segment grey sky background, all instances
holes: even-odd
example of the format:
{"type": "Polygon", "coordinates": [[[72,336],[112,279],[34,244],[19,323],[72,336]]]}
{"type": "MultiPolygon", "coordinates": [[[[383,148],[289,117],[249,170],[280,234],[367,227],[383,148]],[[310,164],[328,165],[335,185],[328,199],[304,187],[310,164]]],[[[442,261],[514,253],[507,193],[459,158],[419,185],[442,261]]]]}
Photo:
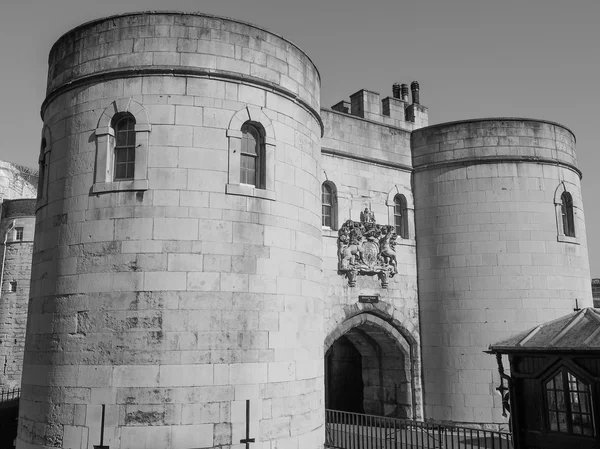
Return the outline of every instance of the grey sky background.
{"type": "Polygon", "coordinates": [[[0,5],[0,118],[0,159],[36,168],[42,125],[38,111],[45,95],[48,53],[53,43],[64,33],[83,22],[118,13],[146,10],[196,11],[249,21],[289,38],[307,52],[319,68],[322,78],[322,106],[329,107],[362,88],[380,92],[382,97],[390,95],[393,82],[420,81],[421,103],[429,108],[431,124],[462,119],[492,116],[516,116],[551,120],[566,125],[576,134],[578,159],[584,173],[583,190],[592,277],[600,277],[600,211],[597,205],[600,182],[596,169],[600,163],[598,146],[600,91],[600,0],[594,0],[298,0],[95,0],[1,0],[0,5]]]}

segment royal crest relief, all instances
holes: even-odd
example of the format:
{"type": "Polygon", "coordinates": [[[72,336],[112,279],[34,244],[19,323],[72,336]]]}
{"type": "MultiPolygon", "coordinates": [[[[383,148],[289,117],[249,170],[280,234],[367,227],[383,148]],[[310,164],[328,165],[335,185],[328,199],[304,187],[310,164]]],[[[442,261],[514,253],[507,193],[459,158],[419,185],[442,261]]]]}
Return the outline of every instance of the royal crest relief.
{"type": "Polygon", "coordinates": [[[397,236],[393,226],[376,224],[373,212],[366,208],[361,214],[361,222],[347,220],[338,231],[338,254],[339,272],[347,277],[350,287],[355,287],[357,275],[377,275],[381,281],[382,288],[387,288],[389,278],[397,274],[397,266],[395,246],[397,236]]]}

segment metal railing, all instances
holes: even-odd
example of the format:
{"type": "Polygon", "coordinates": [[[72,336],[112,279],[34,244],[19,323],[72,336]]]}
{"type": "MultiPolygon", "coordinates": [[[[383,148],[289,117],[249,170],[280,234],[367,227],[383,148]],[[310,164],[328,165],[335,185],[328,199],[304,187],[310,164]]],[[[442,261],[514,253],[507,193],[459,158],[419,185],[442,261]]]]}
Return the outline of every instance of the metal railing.
{"type": "Polygon", "coordinates": [[[509,432],[496,431],[464,427],[445,423],[427,422],[377,416],[330,410],[326,410],[326,447],[344,449],[513,449],[512,437],[509,432]]]}
{"type": "Polygon", "coordinates": [[[21,393],[21,389],[19,388],[14,388],[10,390],[4,390],[0,391],[0,403],[20,398],[21,393]]]}

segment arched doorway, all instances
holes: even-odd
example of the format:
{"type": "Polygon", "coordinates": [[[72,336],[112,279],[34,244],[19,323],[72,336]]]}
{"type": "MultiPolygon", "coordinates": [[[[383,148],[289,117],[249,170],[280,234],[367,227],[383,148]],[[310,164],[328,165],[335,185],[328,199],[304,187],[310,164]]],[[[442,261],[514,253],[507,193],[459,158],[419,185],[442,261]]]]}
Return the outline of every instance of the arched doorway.
{"type": "Polygon", "coordinates": [[[414,404],[410,355],[410,346],[401,334],[386,322],[375,316],[365,313],[351,318],[342,323],[326,341],[325,362],[325,404],[327,409],[394,417],[413,418],[414,404]]]}

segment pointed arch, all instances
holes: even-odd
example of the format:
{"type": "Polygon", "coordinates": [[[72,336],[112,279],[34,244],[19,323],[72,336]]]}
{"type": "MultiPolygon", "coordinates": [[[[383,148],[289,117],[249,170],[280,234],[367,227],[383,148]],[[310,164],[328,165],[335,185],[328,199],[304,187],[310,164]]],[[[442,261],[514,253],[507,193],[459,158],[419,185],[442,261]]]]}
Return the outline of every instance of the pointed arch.
{"type": "Polygon", "coordinates": [[[99,193],[117,191],[148,190],[148,162],[149,134],[151,130],[149,115],[141,103],[130,97],[116,99],[106,107],[100,116],[95,133],[97,147],[96,156],[96,165],[92,193],[99,193]],[[128,161],[133,172],[126,176],[122,176],[116,172],[116,167],[121,165],[115,163],[115,130],[116,122],[125,117],[131,117],[134,123],[132,133],[134,144],[131,149],[128,161]]]}
{"type": "MultiPolygon", "coordinates": [[[[390,391],[380,391],[381,398],[396,394],[397,405],[400,409],[404,408],[408,417],[422,419],[423,411],[419,350],[418,343],[409,332],[391,318],[385,319],[372,311],[362,310],[355,314],[350,313],[345,320],[338,324],[326,338],[324,344],[324,355],[328,352],[339,339],[344,336],[350,340],[361,354],[363,358],[369,358],[379,354],[379,366],[382,371],[377,373],[377,377],[385,380],[378,387],[385,390],[385,385],[395,385],[398,390],[394,393],[390,391]],[[404,399],[409,403],[404,403],[397,394],[399,390],[404,392],[404,399]],[[397,373],[401,363],[402,373],[397,373]]],[[[380,414],[389,415],[394,407],[391,403],[382,403],[379,411],[371,408],[370,411],[380,414]]],[[[365,413],[369,412],[367,403],[370,399],[365,396],[365,413]]],[[[366,367],[373,367],[373,361],[367,360],[366,367]]],[[[372,374],[366,373],[367,377],[373,378],[372,374]]]]}

